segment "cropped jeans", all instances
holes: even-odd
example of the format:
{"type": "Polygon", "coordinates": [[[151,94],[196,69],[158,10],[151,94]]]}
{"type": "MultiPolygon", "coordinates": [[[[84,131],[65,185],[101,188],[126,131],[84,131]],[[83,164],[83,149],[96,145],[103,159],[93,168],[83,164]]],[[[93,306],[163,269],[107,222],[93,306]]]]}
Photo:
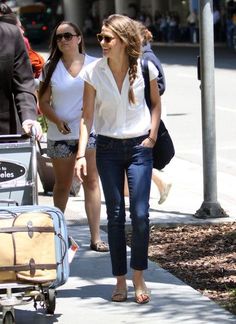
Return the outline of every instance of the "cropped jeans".
{"type": "Polygon", "coordinates": [[[135,270],[147,270],[148,260],[149,228],[149,203],[152,169],[152,149],[139,145],[149,135],[128,139],[116,139],[100,135],[98,135],[97,142],[96,158],[98,171],[101,179],[106,204],[108,224],[108,239],[110,251],[112,267],[112,272],[115,277],[127,274],[127,258],[126,245],[125,226],[126,216],[125,211],[124,188],[125,173],[127,174],[130,202],[130,213],[132,228],[131,255],[130,267],[135,270]]]}

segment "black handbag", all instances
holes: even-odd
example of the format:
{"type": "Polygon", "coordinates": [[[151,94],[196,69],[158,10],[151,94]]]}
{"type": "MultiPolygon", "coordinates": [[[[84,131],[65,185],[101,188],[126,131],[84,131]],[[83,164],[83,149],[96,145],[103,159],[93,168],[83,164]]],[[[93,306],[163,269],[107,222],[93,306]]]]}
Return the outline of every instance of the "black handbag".
{"type": "MultiPolygon", "coordinates": [[[[174,157],[175,153],[174,145],[170,135],[163,121],[161,119],[158,131],[157,140],[153,148],[153,168],[160,170],[164,168],[171,160],[174,157]]],[[[150,82],[148,66],[148,60],[146,59],[142,59],[141,62],[142,72],[145,84],[145,99],[149,109],[151,109],[150,88],[150,82]]]]}

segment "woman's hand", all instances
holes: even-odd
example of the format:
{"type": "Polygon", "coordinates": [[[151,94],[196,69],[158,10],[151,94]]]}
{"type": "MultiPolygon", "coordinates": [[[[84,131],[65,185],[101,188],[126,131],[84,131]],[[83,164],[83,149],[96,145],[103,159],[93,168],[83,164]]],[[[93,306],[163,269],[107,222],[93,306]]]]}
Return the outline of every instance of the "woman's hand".
{"type": "Polygon", "coordinates": [[[69,134],[71,131],[68,125],[65,121],[61,121],[61,120],[56,124],[59,131],[61,133],[65,135],[69,134]]]}
{"type": "Polygon", "coordinates": [[[141,145],[145,147],[153,148],[156,142],[157,141],[153,138],[149,136],[150,137],[145,138],[142,142],[141,145]]]}
{"type": "Polygon", "coordinates": [[[80,156],[82,157],[77,157],[76,163],[75,166],[75,174],[81,182],[82,184],[83,180],[83,177],[87,175],[87,167],[86,160],[85,156],[80,156]]]}

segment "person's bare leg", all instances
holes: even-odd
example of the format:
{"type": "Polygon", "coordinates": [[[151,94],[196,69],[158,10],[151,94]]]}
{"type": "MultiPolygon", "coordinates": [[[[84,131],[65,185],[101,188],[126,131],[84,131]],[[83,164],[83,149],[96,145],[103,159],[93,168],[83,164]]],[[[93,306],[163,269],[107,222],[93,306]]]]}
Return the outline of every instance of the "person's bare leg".
{"type": "Polygon", "coordinates": [[[157,187],[159,191],[160,195],[159,204],[164,203],[164,202],[167,198],[171,187],[171,183],[166,180],[163,175],[159,170],[155,169],[153,169],[152,172],[152,179],[155,184],[157,187]]]}
{"type": "Polygon", "coordinates": [[[133,272],[133,279],[132,277],[135,293],[135,301],[140,304],[142,304],[146,303],[150,301],[150,290],[147,289],[143,275],[143,271],[135,270],[133,272]]]}
{"type": "Polygon", "coordinates": [[[85,199],[85,208],[89,225],[91,237],[91,243],[95,244],[101,240],[100,235],[100,223],[101,201],[101,194],[100,189],[99,178],[96,165],[96,153],[95,149],[86,149],[87,172],[87,176],[83,178],[83,183],[82,183],[84,191],[85,199]]]}
{"type": "Polygon", "coordinates": [[[127,176],[125,173],[125,177],[124,192],[124,196],[129,197],[129,192],[128,185],[127,176]]]}
{"type": "Polygon", "coordinates": [[[112,301],[117,302],[122,302],[126,300],[127,300],[127,291],[126,276],[124,275],[122,276],[117,276],[116,278],[117,282],[114,290],[112,294],[112,301]]]}
{"type": "Polygon", "coordinates": [[[165,183],[162,178],[161,175],[160,171],[156,169],[153,169],[152,172],[152,179],[155,184],[157,187],[160,193],[164,190],[165,184],[165,183]]]}
{"type": "Polygon", "coordinates": [[[54,205],[59,208],[62,212],[64,212],[66,208],[66,206],[70,192],[71,185],[74,173],[75,155],[74,155],[67,158],[62,158],[52,159],[53,169],[55,177],[55,182],[53,190],[53,197],[54,205]]]}

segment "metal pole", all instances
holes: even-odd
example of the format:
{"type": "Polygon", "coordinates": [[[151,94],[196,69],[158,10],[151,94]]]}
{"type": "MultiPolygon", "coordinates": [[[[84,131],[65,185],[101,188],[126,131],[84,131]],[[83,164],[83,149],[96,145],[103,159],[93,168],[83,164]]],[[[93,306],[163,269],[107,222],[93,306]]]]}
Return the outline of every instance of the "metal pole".
{"type": "Polygon", "coordinates": [[[228,216],[220,206],[220,205],[217,201],[217,177],[216,154],[216,141],[215,118],[215,90],[214,67],[214,46],[213,23],[213,0],[199,0],[200,4],[199,6],[200,10],[199,14],[200,20],[200,54],[201,90],[202,114],[202,132],[203,154],[203,170],[204,192],[204,201],[200,209],[196,212],[195,216],[199,218],[215,218],[228,216]]]}

